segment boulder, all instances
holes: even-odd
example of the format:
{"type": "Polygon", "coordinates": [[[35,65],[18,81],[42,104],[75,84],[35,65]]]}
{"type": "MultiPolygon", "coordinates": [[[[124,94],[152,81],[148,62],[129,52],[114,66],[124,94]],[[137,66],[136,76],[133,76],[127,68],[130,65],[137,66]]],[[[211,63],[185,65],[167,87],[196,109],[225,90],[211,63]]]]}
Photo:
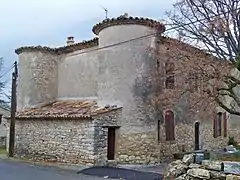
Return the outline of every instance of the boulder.
{"type": "Polygon", "coordinates": [[[221,164],[222,162],[217,161],[203,160],[202,162],[202,166],[206,167],[205,168],[210,170],[221,171],[221,164]]]}
{"type": "Polygon", "coordinates": [[[193,168],[195,169],[189,169],[187,172],[188,175],[194,177],[195,178],[210,179],[210,172],[208,170],[197,168],[193,168]]]}
{"type": "Polygon", "coordinates": [[[181,160],[177,160],[172,162],[167,166],[172,167],[173,167],[180,164],[184,164],[183,163],[181,160]]]}
{"type": "Polygon", "coordinates": [[[227,175],[226,178],[226,180],[240,180],[240,176],[234,175],[227,175]]]}
{"type": "Polygon", "coordinates": [[[209,170],[211,179],[221,180],[225,180],[226,179],[226,175],[224,173],[215,171],[210,171],[209,170]]]}
{"type": "Polygon", "coordinates": [[[187,172],[188,166],[185,165],[185,164],[177,162],[179,163],[174,165],[172,163],[167,170],[167,173],[165,175],[166,179],[167,177],[170,178],[175,178],[182,175],[187,172]]]}
{"type": "Polygon", "coordinates": [[[201,168],[201,165],[197,164],[191,163],[189,166],[190,169],[195,168],[201,168]]]}
{"type": "Polygon", "coordinates": [[[174,179],[176,180],[189,180],[189,178],[187,174],[184,174],[180,176],[176,178],[174,179]]]}
{"type": "Polygon", "coordinates": [[[188,165],[192,163],[194,163],[194,154],[188,154],[184,155],[184,156],[182,160],[182,162],[188,165]]]}

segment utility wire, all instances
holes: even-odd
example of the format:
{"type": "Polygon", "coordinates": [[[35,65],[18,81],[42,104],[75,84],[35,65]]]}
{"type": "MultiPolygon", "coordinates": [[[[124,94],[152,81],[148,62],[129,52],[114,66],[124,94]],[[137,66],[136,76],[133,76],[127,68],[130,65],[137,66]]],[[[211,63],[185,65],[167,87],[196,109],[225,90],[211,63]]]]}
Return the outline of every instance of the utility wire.
{"type": "MultiPolygon", "coordinates": [[[[77,53],[75,53],[71,55],[68,56],[73,56],[81,54],[89,53],[90,52],[104,49],[116,46],[130,42],[131,42],[147,38],[149,38],[158,34],[158,32],[156,32],[154,33],[149,34],[142,36],[140,36],[136,38],[133,38],[128,40],[113,44],[105,46],[95,49],[93,49],[77,53]]],[[[207,18],[201,18],[203,19],[199,19],[195,21],[191,22],[176,26],[172,27],[169,28],[164,31],[165,32],[179,28],[185,26],[197,23],[197,22],[207,20],[207,18]]],[[[224,13],[228,13],[231,11],[226,11],[226,12],[218,14],[219,15],[215,15],[208,17],[210,18],[219,17],[217,16],[224,14],[224,13]]],[[[240,10],[240,8],[236,8],[235,10],[240,10]]]]}
{"type": "Polygon", "coordinates": [[[0,78],[4,77],[4,76],[10,72],[14,67],[13,63],[8,70],[4,73],[0,75],[0,78]]]}

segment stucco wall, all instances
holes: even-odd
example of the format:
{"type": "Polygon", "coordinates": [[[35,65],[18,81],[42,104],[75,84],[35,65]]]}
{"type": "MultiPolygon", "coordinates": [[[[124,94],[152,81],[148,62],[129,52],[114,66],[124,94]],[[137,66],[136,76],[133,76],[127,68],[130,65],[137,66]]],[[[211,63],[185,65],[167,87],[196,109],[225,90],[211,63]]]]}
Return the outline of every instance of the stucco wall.
{"type": "Polygon", "coordinates": [[[89,164],[89,165],[94,163],[94,145],[93,147],[94,128],[91,120],[62,120],[43,120],[16,120],[16,127],[15,152],[18,157],[23,157],[30,158],[36,160],[56,161],[63,162],[75,163],[84,164],[89,164]]]}
{"type": "Polygon", "coordinates": [[[32,52],[24,52],[19,55],[19,74],[17,88],[17,110],[20,111],[25,109],[25,108],[33,106],[41,103],[45,103],[54,100],[57,96],[57,90],[58,68],[57,61],[61,58],[50,53],[40,52],[34,51],[32,52]]]}
{"type": "MultiPolygon", "coordinates": [[[[130,40],[131,39],[137,38],[151,34],[155,32],[155,30],[147,26],[141,25],[127,24],[129,25],[122,25],[110,26],[100,31],[99,36],[99,47],[102,47],[111,45],[119,43],[130,40]]],[[[147,39],[145,38],[144,38],[142,39],[147,39]]]]}
{"type": "MultiPolygon", "coordinates": [[[[144,124],[151,124],[153,119],[152,114],[152,108],[150,105],[150,98],[152,70],[154,65],[148,50],[153,44],[154,40],[153,36],[139,40],[132,41],[101,50],[101,54],[99,56],[98,94],[98,102],[100,106],[107,104],[113,105],[116,104],[123,107],[123,114],[121,124],[125,128],[121,128],[119,133],[126,133],[141,130],[146,130],[141,128],[144,124]]],[[[127,38],[139,36],[152,33],[152,29],[140,26],[134,26],[119,26],[106,28],[100,32],[100,47],[112,42],[116,42],[127,38]],[[117,37],[116,34],[115,30],[119,33],[117,37]]]]}
{"type": "Polygon", "coordinates": [[[98,59],[99,53],[96,46],[95,48],[91,48],[78,51],[76,51],[67,55],[63,60],[59,61],[58,68],[58,98],[86,98],[86,99],[97,96],[97,85],[98,63],[98,59]]]}

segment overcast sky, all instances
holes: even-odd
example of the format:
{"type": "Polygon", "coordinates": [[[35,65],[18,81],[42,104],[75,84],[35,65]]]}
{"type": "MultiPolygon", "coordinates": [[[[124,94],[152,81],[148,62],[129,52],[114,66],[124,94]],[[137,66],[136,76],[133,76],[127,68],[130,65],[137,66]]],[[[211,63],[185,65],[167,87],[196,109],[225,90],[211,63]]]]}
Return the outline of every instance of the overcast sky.
{"type": "MultiPolygon", "coordinates": [[[[4,57],[4,61],[5,71],[17,58],[13,50],[24,45],[40,45],[57,46],[64,45],[68,35],[74,36],[76,41],[80,41],[90,39],[94,36],[91,30],[94,25],[105,18],[105,13],[101,6],[108,8],[108,17],[116,17],[126,12],[131,16],[139,16],[157,19],[166,19],[165,11],[170,10],[175,0],[40,0],[0,0],[0,12],[1,22],[0,37],[1,41],[0,56],[4,57]]],[[[11,73],[5,76],[5,79],[11,79],[11,73]]]]}

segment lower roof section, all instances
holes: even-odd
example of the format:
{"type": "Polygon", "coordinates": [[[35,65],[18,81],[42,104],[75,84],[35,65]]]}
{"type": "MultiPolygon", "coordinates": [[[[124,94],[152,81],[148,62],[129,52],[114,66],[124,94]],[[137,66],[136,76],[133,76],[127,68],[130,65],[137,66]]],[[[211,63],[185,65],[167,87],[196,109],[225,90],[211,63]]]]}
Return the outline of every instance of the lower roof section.
{"type": "Polygon", "coordinates": [[[110,106],[106,105],[105,107],[99,107],[97,103],[97,101],[91,100],[59,100],[41,106],[27,109],[21,112],[17,112],[16,117],[18,119],[49,119],[56,119],[54,118],[61,119],[93,119],[93,117],[97,115],[102,114],[119,109],[121,109],[121,107],[114,106],[110,106]]]}

